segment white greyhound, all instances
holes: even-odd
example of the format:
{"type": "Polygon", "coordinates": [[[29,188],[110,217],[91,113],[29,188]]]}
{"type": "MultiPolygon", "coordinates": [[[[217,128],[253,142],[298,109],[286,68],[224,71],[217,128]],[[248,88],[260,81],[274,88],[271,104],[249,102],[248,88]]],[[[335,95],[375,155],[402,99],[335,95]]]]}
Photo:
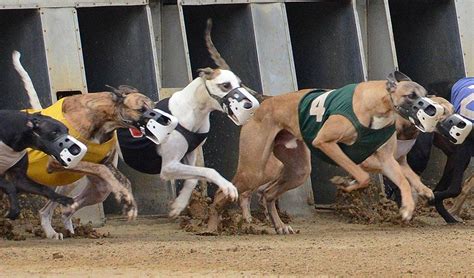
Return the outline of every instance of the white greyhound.
{"type": "MultiPolygon", "coordinates": [[[[228,68],[227,64],[223,61],[213,44],[210,37],[212,22],[208,21],[206,32],[206,39],[208,50],[217,65],[225,65],[220,69],[207,68],[198,70],[199,76],[182,90],[175,93],[168,99],[159,102],[156,107],[160,109],[160,103],[166,102],[167,111],[179,120],[179,125],[176,130],[172,131],[167,140],[158,145],[152,145],[162,165],[145,165],[148,161],[142,158],[138,166],[150,166],[156,169],[155,173],[161,172],[162,179],[185,179],[184,186],[179,195],[171,206],[170,217],[176,217],[187,205],[191,194],[200,178],[216,184],[225,195],[232,201],[236,201],[238,197],[238,192],[235,186],[223,177],[214,169],[195,166],[198,152],[196,148],[206,141],[201,135],[207,134],[210,128],[210,113],[217,110],[225,113],[238,125],[245,123],[259,106],[257,99],[243,86],[239,78],[232,71],[223,68],[228,68]],[[190,142],[189,136],[200,136],[199,144],[191,146],[196,140],[190,142]]],[[[71,218],[74,212],[81,208],[102,202],[111,193],[106,189],[100,192],[95,189],[92,195],[86,190],[73,197],[77,204],[74,211],[63,211],[62,221],[69,232],[74,233],[71,218]]],[[[40,210],[41,224],[48,238],[62,239],[63,235],[54,231],[51,225],[51,219],[57,203],[49,202],[40,210]]],[[[74,183],[69,186],[58,187],[55,191],[61,194],[68,194],[78,185],[74,183]]],[[[125,160],[130,166],[125,155],[127,152],[122,145],[122,137],[119,131],[119,140],[125,160]]],[[[135,148],[132,153],[142,157],[149,154],[135,148]]],[[[29,91],[30,103],[35,94],[29,91]]],[[[25,84],[25,88],[31,88],[31,84],[25,84]]],[[[129,131],[122,129],[122,134],[129,131]]],[[[25,82],[30,78],[22,78],[25,82]]]]}

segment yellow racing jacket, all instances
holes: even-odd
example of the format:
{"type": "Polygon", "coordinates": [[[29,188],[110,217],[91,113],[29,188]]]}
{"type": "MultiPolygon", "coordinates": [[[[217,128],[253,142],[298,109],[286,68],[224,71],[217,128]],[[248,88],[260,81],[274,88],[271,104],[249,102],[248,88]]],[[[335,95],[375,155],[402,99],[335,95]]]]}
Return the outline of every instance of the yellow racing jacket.
{"type": "MultiPolygon", "coordinates": [[[[38,150],[29,149],[27,150],[29,163],[27,173],[28,177],[40,184],[50,186],[62,186],[67,185],[80,179],[84,174],[69,172],[71,171],[65,171],[49,173],[47,171],[47,164],[50,156],[38,150]]],[[[62,112],[63,98],[54,104],[42,110],[34,110],[30,109],[25,111],[32,113],[39,112],[43,115],[49,116],[61,122],[68,127],[70,135],[74,137],[86,145],[88,149],[86,154],[82,160],[83,161],[98,163],[104,160],[111,152],[116,145],[117,137],[115,133],[112,139],[101,144],[97,144],[86,140],[81,137],[78,131],[71,126],[64,117],[62,112]]]]}

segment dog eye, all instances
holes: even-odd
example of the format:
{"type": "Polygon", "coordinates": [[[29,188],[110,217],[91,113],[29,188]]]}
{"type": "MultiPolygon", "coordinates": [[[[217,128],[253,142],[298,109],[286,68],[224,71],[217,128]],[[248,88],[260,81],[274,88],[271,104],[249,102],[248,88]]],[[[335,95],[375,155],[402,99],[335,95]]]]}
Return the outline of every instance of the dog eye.
{"type": "Polygon", "coordinates": [[[416,99],[418,97],[416,93],[414,92],[413,92],[409,95],[407,96],[411,99],[416,99]]]}
{"type": "Polygon", "coordinates": [[[231,89],[231,83],[230,82],[226,82],[226,83],[221,84],[223,88],[227,90],[231,89]]]}

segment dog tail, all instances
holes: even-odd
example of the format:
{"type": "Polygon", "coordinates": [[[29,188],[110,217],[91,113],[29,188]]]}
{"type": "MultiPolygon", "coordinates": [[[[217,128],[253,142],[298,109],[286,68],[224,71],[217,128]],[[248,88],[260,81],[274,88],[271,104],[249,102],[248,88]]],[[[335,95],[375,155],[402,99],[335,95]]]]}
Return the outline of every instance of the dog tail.
{"type": "Polygon", "coordinates": [[[38,97],[37,93],[33,85],[31,78],[23,67],[20,61],[21,54],[17,51],[15,50],[12,55],[13,63],[15,69],[18,73],[23,81],[25,90],[26,90],[28,95],[31,108],[38,110],[43,108],[42,107],[38,97]]]}
{"type": "Polygon", "coordinates": [[[208,18],[206,27],[205,32],[205,39],[207,48],[210,55],[216,65],[222,69],[226,70],[230,70],[230,67],[222,57],[216,48],[211,38],[212,23],[212,19],[208,18]]]}

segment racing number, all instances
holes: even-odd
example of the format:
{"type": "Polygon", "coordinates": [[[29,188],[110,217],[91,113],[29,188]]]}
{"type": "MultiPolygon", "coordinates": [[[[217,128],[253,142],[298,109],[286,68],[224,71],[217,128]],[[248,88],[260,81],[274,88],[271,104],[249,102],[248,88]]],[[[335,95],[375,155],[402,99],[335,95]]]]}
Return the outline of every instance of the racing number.
{"type": "MultiPolygon", "coordinates": [[[[472,120],[473,118],[474,120],[474,111],[469,109],[468,106],[470,103],[474,101],[474,95],[472,92],[470,95],[461,101],[460,106],[460,114],[465,117],[472,120]]],[[[470,86],[473,87],[474,87],[474,86],[470,86]]]]}
{"type": "Polygon", "coordinates": [[[333,90],[331,90],[319,96],[312,101],[310,110],[309,114],[312,116],[316,116],[316,122],[320,122],[323,120],[323,116],[326,110],[324,106],[325,102],[325,101],[328,96],[333,90]]]}

